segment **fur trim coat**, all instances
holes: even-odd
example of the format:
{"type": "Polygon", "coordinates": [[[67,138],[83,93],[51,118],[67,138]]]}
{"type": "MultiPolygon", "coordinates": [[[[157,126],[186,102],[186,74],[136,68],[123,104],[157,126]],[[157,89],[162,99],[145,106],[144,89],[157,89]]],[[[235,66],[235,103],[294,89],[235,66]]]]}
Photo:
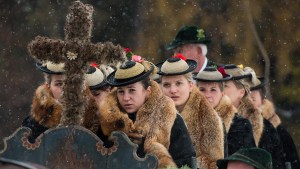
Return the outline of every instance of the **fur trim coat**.
{"type": "Polygon", "coordinates": [[[61,113],[63,109],[62,105],[55,99],[54,98],[48,86],[49,85],[43,84],[36,89],[32,102],[30,115],[23,120],[22,125],[23,126],[28,127],[30,128],[32,132],[28,139],[31,143],[35,142],[36,137],[37,137],[48,129],[56,126],[59,124],[61,117],[61,113]]]}
{"type": "MultiPolygon", "coordinates": [[[[59,125],[61,120],[63,108],[62,104],[54,98],[47,84],[43,84],[38,87],[35,92],[32,102],[30,115],[23,120],[22,126],[29,127],[32,131],[30,138],[29,136],[29,141],[33,142],[40,134],[44,132],[48,129],[59,125]]],[[[95,101],[93,98],[89,98],[88,103],[85,107],[85,113],[83,119],[83,126],[89,129],[93,132],[96,133],[99,127],[99,122],[96,113],[98,109],[95,101]]],[[[89,93],[87,89],[87,96],[89,93]]]]}
{"type": "Polygon", "coordinates": [[[263,103],[260,108],[261,113],[265,119],[266,119],[270,122],[271,122],[274,127],[277,128],[281,123],[281,121],[279,117],[275,112],[275,109],[273,103],[266,99],[265,100],[264,98],[263,103]]]}
{"type": "Polygon", "coordinates": [[[292,137],[286,129],[281,123],[281,121],[278,115],[276,114],[274,106],[272,102],[264,98],[262,106],[261,105],[260,109],[264,118],[266,119],[276,128],[283,146],[283,152],[284,162],[288,162],[291,164],[291,168],[300,168],[300,164],[298,155],[296,147],[292,137]]]}
{"type": "Polygon", "coordinates": [[[199,88],[194,87],[185,105],[181,114],[186,123],[196,151],[197,159],[198,163],[198,167],[202,169],[213,169],[217,168],[216,164],[216,160],[224,158],[224,136],[222,123],[220,118],[214,109],[210,105],[203,94],[197,89],[199,88]]]}
{"type": "Polygon", "coordinates": [[[31,109],[31,114],[32,118],[40,124],[48,128],[54,127],[58,125],[60,122],[61,116],[63,109],[62,105],[59,101],[54,98],[47,84],[45,84],[38,87],[33,98],[31,109]]]}
{"type": "Polygon", "coordinates": [[[88,129],[92,131],[93,133],[97,134],[97,133],[100,128],[100,123],[98,117],[98,106],[95,99],[91,96],[88,98],[87,105],[85,107],[85,112],[83,116],[83,121],[82,126],[83,126],[88,129]]]}
{"type": "Polygon", "coordinates": [[[223,122],[226,130],[228,146],[228,153],[224,153],[230,155],[231,155],[235,152],[241,148],[245,148],[256,147],[253,135],[252,127],[250,121],[238,115],[237,114],[237,109],[233,106],[229,97],[225,95],[224,95],[221,100],[220,102],[215,109],[217,111],[223,122]]]}
{"type": "Polygon", "coordinates": [[[278,134],[276,130],[272,125],[270,122],[263,118],[263,117],[259,110],[255,108],[251,101],[249,97],[244,97],[241,102],[238,108],[238,110],[242,117],[247,118],[250,122],[252,126],[254,135],[255,142],[257,146],[257,147],[262,148],[266,150],[271,153],[272,156],[273,166],[274,169],[279,169],[284,168],[283,161],[283,150],[281,142],[278,134]]]}
{"type": "Polygon", "coordinates": [[[253,134],[255,142],[256,145],[258,146],[261,136],[263,132],[263,126],[264,126],[263,122],[263,118],[260,112],[255,108],[250,99],[247,95],[246,97],[243,97],[239,106],[238,107],[238,111],[239,115],[249,120],[252,126],[253,134]]]}
{"type": "Polygon", "coordinates": [[[262,104],[260,108],[262,114],[264,118],[271,122],[274,127],[277,128],[281,123],[281,121],[278,115],[276,114],[275,109],[273,103],[266,99],[264,99],[262,104]]]}
{"type": "Polygon", "coordinates": [[[151,80],[151,93],[142,106],[136,113],[136,119],[134,123],[129,117],[127,113],[122,109],[118,102],[116,89],[107,96],[99,107],[100,112],[99,117],[100,122],[102,131],[105,136],[109,136],[113,131],[122,131],[129,135],[133,132],[141,133],[144,137],[144,149],[146,153],[150,153],[156,155],[159,161],[159,168],[163,168],[167,166],[177,167],[168,151],[170,141],[171,129],[174,123],[176,116],[176,109],[173,101],[169,98],[163,95],[161,90],[157,83],[151,80]]]}

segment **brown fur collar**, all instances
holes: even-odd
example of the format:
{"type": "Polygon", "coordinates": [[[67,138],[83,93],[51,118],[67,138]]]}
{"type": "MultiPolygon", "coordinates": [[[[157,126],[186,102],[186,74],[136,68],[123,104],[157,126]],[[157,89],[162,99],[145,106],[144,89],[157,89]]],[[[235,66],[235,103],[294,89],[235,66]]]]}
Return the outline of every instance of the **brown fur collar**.
{"type": "Polygon", "coordinates": [[[281,123],[281,121],[278,115],[276,114],[274,106],[272,102],[267,99],[265,99],[264,98],[263,103],[260,108],[262,113],[263,117],[272,123],[272,124],[276,129],[281,123]]]}
{"type": "Polygon", "coordinates": [[[61,104],[55,99],[54,98],[47,84],[43,84],[36,89],[33,99],[31,107],[31,115],[34,120],[40,124],[44,126],[49,128],[57,126],[60,122],[62,112],[63,108],[61,104]]]}
{"type": "Polygon", "coordinates": [[[229,130],[232,123],[232,121],[235,115],[236,112],[237,114],[237,109],[233,106],[231,101],[229,97],[225,95],[221,98],[221,99],[219,103],[215,109],[221,118],[224,124],[226,129],[226,133],[228,133],[229,130]]]}
{"type": "Polygon", "coordinates": [[[194,87],[184,108],[181,114],[187,125],[193,144],[195,148],[198,162],[200,168],[216,168],[216,160],[223,158],[224,152],[224,136],[222,123],[220,118],[215,111],[210,105],[203,94],[197,89],[199,88],[194,87]]]}
{"type": "MultiPolygon", "coordinates": [[[[62,104],[57,100],[55,99],[54,98],[47,84],[43,84],[36,89],[33,99],[31,107],[31,114],[32,118],[40,124],[46,127],[50,128],[58,126],[61,120],[63,108],[62,104]]],[[[85,113],[83,119],[83,126],[89,129],[93,132],[96,133],[99,127],[99,121],[97,116],[96,113],[98,109],[95,100],[91,97],[90,97],[87,105],[85,105],[85,113]]],[[[90,91],[88,89],[86,95],[88,95],[90,91]]]]}
{"type": "Polygon", "coordinates": [[[154,154],[158,157],[159,161],[159,167],[174,166],[175,168],[176,164],[173,161],[168,151],[168,148],[170,144],[170,139],[171,129],[174,123],[176,116],[176,112],[175,105],[171,99],[163,95],[158,84],[151,80],[151,92],[149,96],[144,104],[138,111],[136,117],[136,121],[133,123],[128,117],[127,113],[123,112],[118,102],[116,90],[112,91],[105,99],[102,105],[99,106],[100,113],[99,116],[100,121],[102,130],[105,135],[110,135],[112,131],[116,131],[117,130],[122,131],[129,135],[131,131],[138,131],[145,136],[144,148],[145,152],[154,154]]]}
{"type": "Polygon", "coordinates": [[[88,97],[88,101],[86,105],[85,106],[85,112],[83,116],[83,121],[82,125],[86,128],[92,131],[93,133],[97,134],[98,129],[100,128],[100,124],[97,113],[98,112],[98,108],[96,100],[92,97],[89,90],[87,90],[88,93],[90,97],[88,97]]]}
{"type": "Polygon", "coordinates": [[[239,115],[249,120],[252,126],[254,139],[257,146],[260,140],[261,136],[263,132],[263,117],[257,109],[255,108],[250,99],[247,95],[246,97],[243,97],[240,104],[238,108],[238,111],[239,115]]]}

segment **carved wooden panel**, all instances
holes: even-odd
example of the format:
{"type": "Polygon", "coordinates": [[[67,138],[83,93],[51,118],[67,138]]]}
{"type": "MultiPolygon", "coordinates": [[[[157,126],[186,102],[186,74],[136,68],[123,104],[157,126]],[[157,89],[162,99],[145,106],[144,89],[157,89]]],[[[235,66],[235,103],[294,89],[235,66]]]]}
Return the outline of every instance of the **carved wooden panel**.
{"type": "Polygon", "coordinates": [[[39,136],[34,144],[29,143],[27,138],[31,131],[29,128],[23,127],[18,129],[10,136],[4,139],[5,148],[0,153],[1,157],[27,162],[27,161],[43,165],[52,169],[66,168],[79,169],[83,168],[86,169],[96,169],[103,168],[101,169],[134,168],[147,168],[152,169],[157,167],[157,161],[156,157],[148,154],[145,158],[139,158],[136,154],[137,145],[131,142],[125,134],[121,132],[114,132],[111,137],[114,142],[113,146],[109,148],[102,147],[103,143],[93,132],[79,126],[70,126],[68,127],[60,127],[47,130],[45,133],[39,136]]]}

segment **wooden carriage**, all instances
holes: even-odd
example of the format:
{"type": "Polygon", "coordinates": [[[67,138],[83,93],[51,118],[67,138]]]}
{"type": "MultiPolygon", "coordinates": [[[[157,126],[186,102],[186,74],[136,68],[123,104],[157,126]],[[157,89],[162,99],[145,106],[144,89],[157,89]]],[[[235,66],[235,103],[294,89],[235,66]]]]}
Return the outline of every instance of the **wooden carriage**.
{"type": "Polygon", "coordinates": [[[53,169],[67,168],[68,169],[88,169],[139,168],[157,168],[158,162],[155,156],[147,155],[143,158],[139,158],[136,153],[137,145],[131,142],[127,136],[121,132],[113,132],[110,139],[114,142],[113,146],[109,148],[105,148],[102,141],[95,134],[89,130],[80,126],[82,122],[84,111],[84,105],[86,104],[84,74],[90,62],[107,63],[121,62],[125,60],[124,51],[122,47],[118,45],[116,46],[109,42],[95,44],[91,42],[91,32],[93,24],[92,16],[93,12],[93,6],[84,4],[79,1],[75,1],[69,9],[65,27],[65,39],[61,40],[38,36],[28,45],[28,49],[29,53],[35,60],[40,62],[51,61],[55,63],[65,63],[65,72],[66,78],[64,82],[63,93],[63,109],[62,116],[59,127],[49,129],[45,132],[36,138],[34,143],[29,142],[28,137],[32,131],[28,128],[24,127],[19,128],[9,137],[4,140],[5,147],[0,153],[0,158],[7,159],[20,164],[29,162],[38,164],[53,169]]]}

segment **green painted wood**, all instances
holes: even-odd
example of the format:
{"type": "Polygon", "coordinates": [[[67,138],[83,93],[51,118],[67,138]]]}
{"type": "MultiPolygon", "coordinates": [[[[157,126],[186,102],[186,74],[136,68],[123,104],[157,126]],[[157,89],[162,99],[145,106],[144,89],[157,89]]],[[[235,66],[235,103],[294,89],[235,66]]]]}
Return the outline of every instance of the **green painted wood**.
{"type": "Polygon", "coordinates": [[[156,157],[152,155],[148,155],[144,158],[138,158],[135,152],[137,147],[137,145],[131,142],[125,134],[121,132],[113,132],[111,138],[114,142],[114,146],[110,148],[105,148],[102,146],[103,142],[92,132],[80,126],[69,126],[67,127],[63,127],[53,128],[48,130],[37,138],[34,144],[29,144],[27,137],[31,131],[29,128],[23,127],[18,129],[10,136],[4,139],[5,148],[0,152],[1,157],[27,162],[27,161],[43,165],[52,169],[59,168],[81,168],[90,169],[107,168],[111,169],[124,168],[147,168],[152,169],[157,167],[157,161],[156,157]]]}

